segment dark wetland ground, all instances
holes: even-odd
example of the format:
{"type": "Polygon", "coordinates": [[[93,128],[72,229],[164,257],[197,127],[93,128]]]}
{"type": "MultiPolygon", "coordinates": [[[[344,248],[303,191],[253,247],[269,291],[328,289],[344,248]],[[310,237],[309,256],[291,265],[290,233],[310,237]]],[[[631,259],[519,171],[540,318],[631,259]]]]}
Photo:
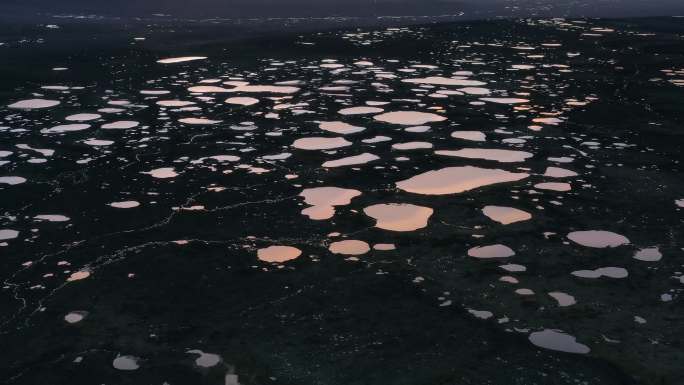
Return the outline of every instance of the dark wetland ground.
{"type": "Polygon", "coordinates": [[[184,22],[162,19],[133,21],[57,18],[46,24],[4,23],[0,29],[0,271],[0,381],[9,384],[315,384],[472,385],[489,384],[684,384],[684,178],[684,18],[611,20],[537,19],[444,23],[404,27],[339,27],[334,20],[319,21],[325,28],[300,20],[184,22]]]}

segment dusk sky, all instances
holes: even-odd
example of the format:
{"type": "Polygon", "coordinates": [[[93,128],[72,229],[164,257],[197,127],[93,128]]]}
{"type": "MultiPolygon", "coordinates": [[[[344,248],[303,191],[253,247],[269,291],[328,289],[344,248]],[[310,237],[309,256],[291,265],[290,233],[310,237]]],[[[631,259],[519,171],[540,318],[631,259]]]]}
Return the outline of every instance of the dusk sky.
{"type": "Polygon", "coordinates": [[[140,15],[148,13],[169,13],[177,16],[226,17],[261,16],[329,16],[334,15],[353,16],[402,15],[436,15],[457,13],[463,11],[473,16],[483,12],[491,12],[504,16],[514,12],[533,15],[540,12],[549,15],[563,16],[564,14],[613,16],[634,15],[672,15],[684,11],[684,2],[677,0],[659,0],[655,1],[635,0],[429,0],[234,0],[197,0],[193,1],[179,0],[120,0],[116,1],[104,0],[5,0],[0,7],[20,12],[65,12],[98,13],[129,15],[140,15]]]}

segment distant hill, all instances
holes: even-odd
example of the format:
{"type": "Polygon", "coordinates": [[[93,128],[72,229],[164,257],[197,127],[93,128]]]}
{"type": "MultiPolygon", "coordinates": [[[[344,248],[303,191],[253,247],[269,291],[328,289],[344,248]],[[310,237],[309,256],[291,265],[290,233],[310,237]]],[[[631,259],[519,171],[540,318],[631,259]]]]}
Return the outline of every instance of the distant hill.
{"type": "Polygon", "coordinates": [[[133,15],[148,15],[154,13],[161,13],[179,16],[215,17],[288,16],[366,16],[389,15],[437,15],[446,13],[457,12],[462,8],[462,2],[458,0],[453,1],[437,0],[0,0],[0,7],[8,7],[18,10],[26,10],[56,13],[70,12],[104,14],[133,15]]]}

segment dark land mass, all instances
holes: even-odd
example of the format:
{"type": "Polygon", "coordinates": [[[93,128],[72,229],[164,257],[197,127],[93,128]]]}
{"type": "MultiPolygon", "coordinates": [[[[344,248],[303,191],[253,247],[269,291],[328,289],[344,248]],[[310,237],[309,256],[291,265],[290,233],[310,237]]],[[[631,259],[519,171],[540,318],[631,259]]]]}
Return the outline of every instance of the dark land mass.
{"type": "Polygon", "coordinates": [[[272,384],[464,384],[631,384],[678,385],[684,377],[682,283],[683,214],[673,202],[683,197],[684,89],[671,81],[684,66],[684,18],[580,20],[573,27],[551,22],[508,20],[418,25],[396,31],[377,27],[342,28],[338,21],[181,22],[162,18],[154,21],[57,19],[58,30],[16,21],[0,26],[0,115],[0,150],[14,151],[0,175],[21,175],[28,183],[0,187],[4,214],[1,227],[21,232],[2,249],[0,381],[10,384],[272,384]],[[314,121],[342,119],[336,110],[372,100],[393,100],[386,110],[416,110],[416,97],[428,107],[443,107],[448,122],[438,123],[423,137],[358,116],[344,119],[368,129],[359,138],[390,134],[396,143],[427,139],[438,149],[456,148],[448,133],[460,129],[482,130],[499,142],[512,134],[528,141],[517,148],[535,153],[525,164],[537,184],[553,156],[573,156],[572,169],[581,173],[569,193],[528,193],[532,186],[523,182],[447,196],[421,196],[396,190],[394,183],[426,171],[452,166],[511,167],[482,160],[435,157],[431,151],[408,154],[410,160],[396,163],[390,146],[359,144],[335,155],[291,149],[293,139],[321,134],[314,121]],[[430,98],[415,85],[370,74],[314,69],[328,58],[349,67],[363,59],[401,76],[448,76],[462,69],[485,77],[491,89],[531,93],[532,112],[505,105],[472,105],[478,97],[430,98]],[[171,90],[163,99],[189,99],[187,88],[204,79],[242,77],[257,85],[300,79],[302,91],[290,100],[262,100],[255,110],[195,99],[203,111],[161,111],[140,89],[171,90]],[[413,232],[387,234],[361,213],[367,205],[398,200],[434,208],[429,227],[413,232]],[[302,215],[301,189],[321,185],[360,189],[364,194],[327,221],[313,221],[302,215]],[[116,106],[115,100],[131,101],[125,112],[99,119],[90,130],[54,136],[42,135],[39,130],[63,123],[67,115],[116,106]],[[607,229],[629,236],[631,245],[609,250],[591,250],[566,242],[567,232],[582,229],[607,229]],[[560,328],[591,348],[590,354],[572,354],[539,348],[528,341],[529,332],[560,328]],[[527,267],[526,273],[504,273],[498,264],[466,257],[469,247],[502,242],[518,252],[513,262],[527,267]],[[398,249],[359,256],[357,262],[328,252],[332,231],[373,244],[393,242],[398,249]],[[478,211],[486,204],[512,205],[534,213],[534,220],[507,226],[495,225],[478,211]],[[256,249],[277,243],[303,249],[302,257],[279,266],[256,260],[256,249]],[[354,169],[321,169],[321,162],[365,151],[378,155],[382,160],[354,169]],[[620,265],[631,273],[627,279],[582,280],[569,275],[574,270],[620,265]],[[241,162],[271,170],[262,174],[222,164],[192,164],[189,160],[223,153],[241,155],[241,162]],[[3,107],[36,93],[63,103],[50,110],[18,111],[3,107]],[[314,115],[283,111],[278,121],[254,112],[277,103],[300,103],[314,115]],[[17,143],[58,150],[46,164],[30,164],[17,143]],[[537,132],[527,129],[541,112],[557,112],[568,120],[537,132]],[[651,265],[631,258],[637,248],[658,245],[665,258],[651,265]],[[352,96],[320,94],[319,89],[341,79],[354,80],[352,96]],[[534,46],[539,53],[543,42],[562,45],[536,59],[525,58],[513,46],[534,46]],[[96,128],[112,120],[137,120],[141,127],[121,133],[96,128]],[[192,348],[220,355],[222,362],[209,368],[197,367],[192,348]],[[563,309],[545,293],[561,289],[572,293],[579,303],[563,309]],[[140,172],[171,166],[183,172],[172,180],[156,180],[140,172]],[[221,124],[188,128],[175,121],[186,116],[217,118],[221,124]],[[537,295],[523,297],[498,277],[513,274],[537,295]],[[208,60],[161,66],[156,59],[190,55],[207,56],[208,60]],[[137,371],[116,370],[111,362],[119,355],[136,357],[137,371]],[[69,223],[37,223],[30,218],[43,213],[68,215],[69,223]],[[140,200],[135,211],[111,209],[109,201],[140,200]],[[291,160],[263,162],[257,156],[293,152],[291,160]],[[57,94],[40,88],[51,84],[85,87],[57,94]],[[252,121],[259,129],[246,137],[233,126],[252,121]],[[73,311],[87,312],[87,318],[73,325],[63,319],[73,311]],[[532,62],[538,69],[529,73],[509,70],[511,65],[532,62]],[[115,143],[98,149],[82,141],[95,137],[115,143]],[[406,75],[396,70],[422,64],[437,66],[406,75]],[[71,272],[90,271],[88,279],[66,283],[71,272]],[[473,316],[468,309],[490,310],[495,316],[485,320],[473,316]],[[587,100],[591,103],[570,110],[567,100],[587,100]],[[390,83],[392,92],[380,92],[373,82],[390,83]],[[207,186],[224,186],[222,193],[207,192],[207,186]],[[635,315],[649,319],[645,324],[634,323],[635,315]],[[205,210],[178,211],[198,204],[205,210]]]}

